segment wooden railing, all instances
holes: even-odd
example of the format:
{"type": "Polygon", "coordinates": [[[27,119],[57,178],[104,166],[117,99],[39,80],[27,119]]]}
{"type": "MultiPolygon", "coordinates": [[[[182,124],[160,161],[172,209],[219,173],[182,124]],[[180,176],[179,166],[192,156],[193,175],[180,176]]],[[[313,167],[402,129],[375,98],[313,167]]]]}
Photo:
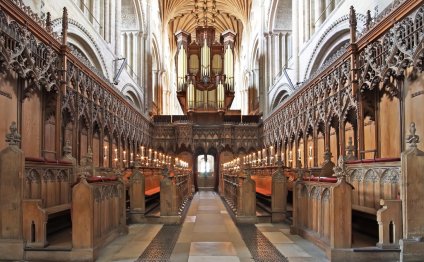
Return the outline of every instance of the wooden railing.
{"type": "Polygon", "coordinates": [[[90,250],[90,259],[94,260],[99,249],[121,234],[127,233],[128,229],[126,223],[125,196],[124,183],[118,180],[114,181],[88,183],[84,176],[78,184],[74,186],[72,193],[73,197],[72,206],[72,222],[74,226],[72,228],[72,243],[73,251],[80,251],[90,250]]]}
{"type": "Polygon", "coordinates": [[[48,232],[56,231],[71,226],[70,216],[71,200],[71,188],[74,172],[74,167],[71,163],[51,161],[47,161],[43,159],[32,159],[25,162],[25,175],[23,183],[23,199],[22,203],[23,211],[23,233],[24,239],[29,247],[44,247],[48,244],[47,239],[48,232]],[[47,228],[49,216],[57,216],[62,215],[69,216],[61,219],[61,224],[49,229],[47,228]]]}

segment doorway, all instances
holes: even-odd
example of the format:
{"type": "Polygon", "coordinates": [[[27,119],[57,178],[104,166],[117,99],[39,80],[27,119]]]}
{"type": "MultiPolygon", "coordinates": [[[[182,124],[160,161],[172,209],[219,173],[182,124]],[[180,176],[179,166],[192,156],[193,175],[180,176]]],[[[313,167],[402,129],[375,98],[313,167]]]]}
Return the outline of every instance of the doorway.
{"type": "Polygon", "coordinates": [[[198,155],[196,160],[197,164],[197,183],[199,190],[214,190],[215,186],[216,179],[215,166],[215,157],[212,155],[198,155]]]}

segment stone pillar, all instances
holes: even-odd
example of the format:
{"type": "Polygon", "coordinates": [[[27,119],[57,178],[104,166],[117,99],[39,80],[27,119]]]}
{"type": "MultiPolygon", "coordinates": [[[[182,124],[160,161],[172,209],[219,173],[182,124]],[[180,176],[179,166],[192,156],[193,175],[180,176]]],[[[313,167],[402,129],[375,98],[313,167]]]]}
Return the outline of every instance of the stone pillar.
{"type": "Polygon", "coordinates": [[[335,0],[325,0],[325,13],[327,18],[331,13],[333,9],[333,1],[335,0]]]}
{"type": "Polygon", "coordinates": [[[296,19],[296,18],[300,16],[299,13],[299,1],[297,0],[292,0],[292,15],[295,19],[293,19],[292,32],[293,35],[292,40],[292,47],[293,61],[294,65],[293,65],[295,72],[294,84],[296,85],[297,82],[299,82],[299,69],[300,71],[299,62],[299,56],[298,58],[299,50],[299,19],[296,19]]]}
{"type": "Polygon", "coordinates": [[[121,1],[111,1],[115,3],[115,54],[117,55],[121,54],[122,56],[121,47],[121,5],[121,1]]]}
{"type": "Polygon", "coordinates": [[[315,0],[315,31],[317,31],[317,28],[323,23],[325,16],[326,15],[322,12],[324,11],[323,6],[323,0],[315,0]]]}
{"type": "Polygon", "coordinates": [[[277,170],[272,177],[271,206],[271,223],[278,223],[283,222],[286,218],[287,194],[287,181],[286,177],[283,173],[280,157],[278,157],[279,166],[277,170]]]}
{"type": "MultiPolygon", "coordinates": [[[[273,58],[274,60],[273,53],[273,45],[272,41],[273,35],[272,37],[272,32],[269,32],[267,35],[266,39],[267,41],[267,66],[268,68],[267,73],[267,77],[266,96],[268,96],[267,94],[270,87],[272,86],[273,82],[273,58]]],[[[269,104],[267,102],[267,109],[269,108],[269,104]]]]}
{"type": "Polygon", "coordinates": [[[287,64],[287,59],[288,61],[287,54],[288,53],[287,46],[287,37],[288,33],[286,32],[280,34],[280,45],[281,49],[280,56],[280,72],[287,64]]]}
{"type": "Polygon", "coordinates": [[[401,190],[402,209],[403,221],[403,238],[399,242],[401,250],[400,262],[413,261],[424,261],[424,201],[424,181],[422,176],[424,168],[424,152],[418,149],[419,137],[416,133],[415,123],[411,123],[410,128],[410,134],[405,138],[410,147],[401,154],[401,173],[402,177],[401,190]]]}
{"type": "Polygon", "coordinates": [[[304,38],[305,42],[309,40],[311,32],[310,31],[312,20],[311,22],[310,7],[310,0],[304,0],[304,17],[303,15],[304,21],[304,38]]]}
{"type": "Polygon", "coordinates": [[[107,43],[110,43],[111,39],[110,37],[111,25],[111,11],[110,7],[111,3],[109,2],[112,0],[105,0],[104,5],[104,24],[102,25],[104,28],[104,38],[107,43]]]}
{"type": "Polygon", "coordinates": [[[22,185],[25,174],[24,172],[25,160],[24,154],[19,147],[21,137],[17,132],[17,127],[14,121],[10,127],[10,133],[6,135],[6,142],[10,145],[0,152],[0,239],[0,260],[24,260],[24,249],[22,217],[22,185]]]}

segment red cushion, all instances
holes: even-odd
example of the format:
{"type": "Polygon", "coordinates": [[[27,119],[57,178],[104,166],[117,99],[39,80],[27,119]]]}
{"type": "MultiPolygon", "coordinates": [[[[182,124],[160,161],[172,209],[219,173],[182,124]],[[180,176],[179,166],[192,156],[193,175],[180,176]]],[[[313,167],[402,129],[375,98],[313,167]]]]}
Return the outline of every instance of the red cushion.
{"type": "Polygon", "coordinates": [[[157,187],[153,188],[149,190],[145,191],[145,196],[151,196],[160,192],[160,187],[157,187]]]}
{"type": "Polygon", "coordinates": [[[371,163],[388,162],[396,162],[400,161],[400,158],[378,158],[376,159],[366,159],[358,160],[348,161],[347,164],[367,163],[371,163]]]}

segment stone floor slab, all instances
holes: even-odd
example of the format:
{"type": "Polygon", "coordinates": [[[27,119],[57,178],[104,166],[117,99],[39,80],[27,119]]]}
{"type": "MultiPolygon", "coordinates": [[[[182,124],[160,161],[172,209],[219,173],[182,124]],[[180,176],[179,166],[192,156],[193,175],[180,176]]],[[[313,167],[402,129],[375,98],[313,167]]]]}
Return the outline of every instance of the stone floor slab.
{"type": "Polygon", "coordinates": [[[192,242],[190,247],[190,251],[189,255],[192,256],[233,256],[237,255],[236,251],[233,244],[230,242],[192,242]]]}
{"type": "Polygon", "coordinates": [[[238,262],[241,260],[236,256],[190,256],[188,262],[218,262],[216,261],[223,262],[238,262]]]}
{"type": "Polygon", "coordinates": [[[291,240],[281,232],[262,232],[268,239],[271,243],[275,244],[282,243],[293,243],[293,241],[291,240]]]}

